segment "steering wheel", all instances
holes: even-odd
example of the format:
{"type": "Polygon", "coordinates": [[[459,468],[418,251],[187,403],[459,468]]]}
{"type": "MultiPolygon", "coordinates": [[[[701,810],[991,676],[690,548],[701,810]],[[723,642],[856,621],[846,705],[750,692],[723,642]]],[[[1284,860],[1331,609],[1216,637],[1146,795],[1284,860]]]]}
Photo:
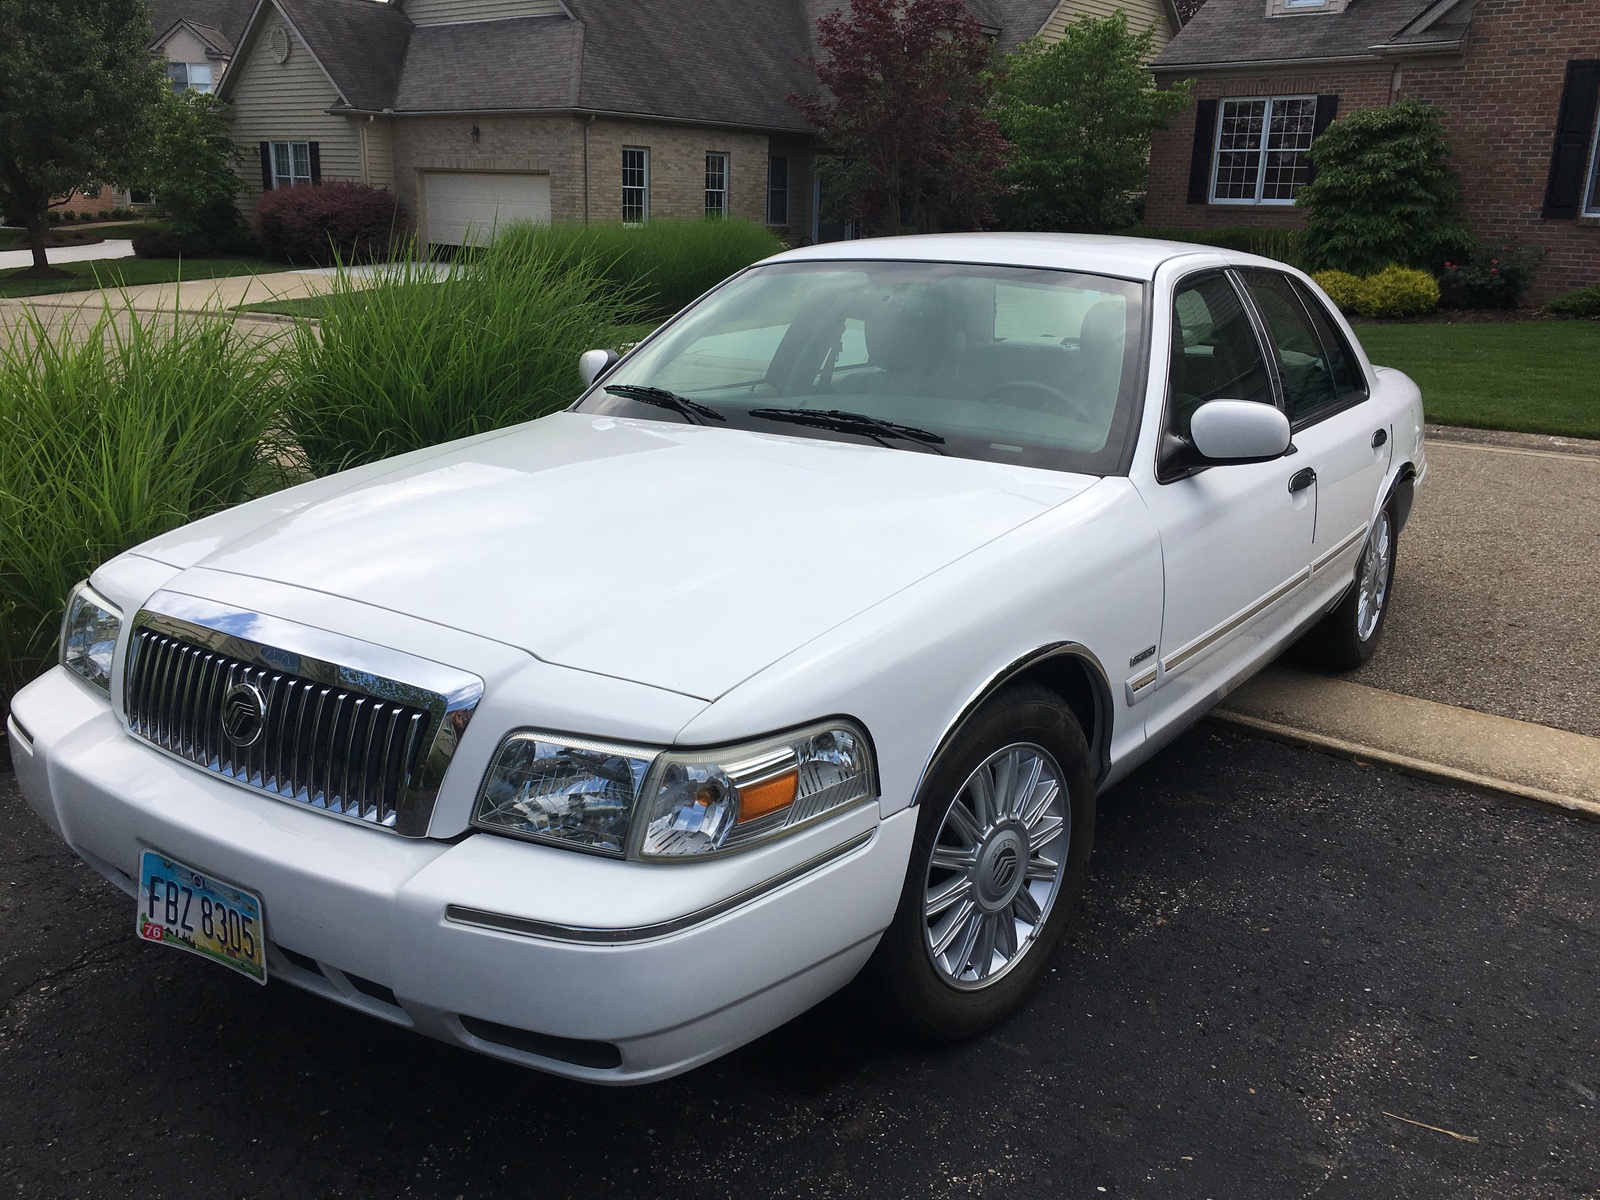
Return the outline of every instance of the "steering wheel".
{"type": "Polygon", "coordinates": [[[1015,391],[1041,395],[1050,402],[1048,408],[1041,408],[1037,404],[1028,406],[1043,411],[1059,411],[1064,408],[1077,418],[1091,425],[1096,423],[1096,415],[1083,401],[1041,381],[1030,379],[1017,379],[997,385],[984,394],[984,400],[998,400],[1005,393],[1015,391]]]}

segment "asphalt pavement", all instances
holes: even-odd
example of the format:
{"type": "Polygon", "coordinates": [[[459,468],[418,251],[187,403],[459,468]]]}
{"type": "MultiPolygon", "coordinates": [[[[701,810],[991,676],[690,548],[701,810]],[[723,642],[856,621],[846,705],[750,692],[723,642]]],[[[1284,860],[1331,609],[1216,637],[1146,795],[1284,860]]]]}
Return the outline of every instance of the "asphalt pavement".
{"type": "Polygon", "coordinates": [[[595,1196],[1130,1197],[1574,1197],[1600,1195],[1600,905],[1593,882],[1600,827],[1201,726],[1103,799],[1091,883],[1074,933],[1033,1005],[992,1035],[950,1050],[908,1046],[875,1024],[868,999],[848,992],[720,1062],[652,1088],[612,1091],[567,1083],[441,1046],[277,984],[262,989],[195,958],[135,942],[130,901],[78,863],[19,802],[10,776],[0,776],[0,1078],[0,1191],[27,1197],[454,1197],[595,1196]]]}

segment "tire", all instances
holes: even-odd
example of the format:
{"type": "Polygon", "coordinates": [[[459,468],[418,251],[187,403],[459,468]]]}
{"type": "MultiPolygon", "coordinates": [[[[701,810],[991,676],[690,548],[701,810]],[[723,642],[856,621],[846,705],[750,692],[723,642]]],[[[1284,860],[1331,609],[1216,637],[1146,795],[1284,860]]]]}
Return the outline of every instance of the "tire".
{"type": "Polygon", "coordinates": [[[1339,603],[1307,637],[1308,648],[1319,663],[1327,669],[1338,672],[1355,670],[1368,662],[1373,655],[1385,626],[1392,596],[1398,536],[1392,505],[1386,505],[1376,517],[1357,567],[1354,582],[1339,603]]]}
{"type": "Polygon", "coordinates": [[[921,1040],[947,1044],[990,1029],[1017,1010],[1036,987],[1069,924],[1084,881],[1093,839],[1095,792],[1084,733],[1075,718],[1056,694],[1034,684],[1004,688],[978,711],[935,762],[918,796],[920,813],[898,911],[867,968],[897,1028],[921,1040]],[[1010,804],[984,804],[987,795],[1010,798],[1010,804]]]}

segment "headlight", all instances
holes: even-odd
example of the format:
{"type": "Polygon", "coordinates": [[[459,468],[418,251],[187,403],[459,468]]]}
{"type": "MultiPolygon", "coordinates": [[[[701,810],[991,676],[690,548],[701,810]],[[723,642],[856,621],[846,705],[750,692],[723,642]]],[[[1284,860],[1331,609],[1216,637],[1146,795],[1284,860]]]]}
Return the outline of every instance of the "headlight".
{"type": "Polygon", "coordinates": [[[512,734],[503,743],[485,780],[474,820],[482,828],[623,857],[679,859],[742,849],[771,839],[876,795],[871,756],[864,733],[852,724],[833,720],[801,731],[713,751],[666,751],[525,731],[512,734]]]}
{"type": "Polygon", "coordinates": [[[59,659],[63,666],[109,696],[114,652],[122,621],[121,613],[84,581],[77,585],[70,594],[62,624],[59,659]]]}

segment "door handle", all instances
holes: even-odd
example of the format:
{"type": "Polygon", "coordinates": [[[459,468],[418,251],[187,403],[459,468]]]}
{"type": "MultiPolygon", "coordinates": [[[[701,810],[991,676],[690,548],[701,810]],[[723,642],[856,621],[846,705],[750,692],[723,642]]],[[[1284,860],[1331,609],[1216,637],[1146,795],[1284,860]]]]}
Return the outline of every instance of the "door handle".
{"type": "Polygon", "coordinates": [[[1373,433],[1371,444],[1373,449],[1378,449],[1385,445],[1388,439],[1388,433],[1386,429],[1381,428],[1373,433]]]}
{"type": "Polygon", "coordinates": [[[1307,467],[1296,472],[1290,479],[1288,483],[1288,490],[1292,495],[1313,485],[1316,481],[1317,477],[1314,469],[1307,467]]]}

